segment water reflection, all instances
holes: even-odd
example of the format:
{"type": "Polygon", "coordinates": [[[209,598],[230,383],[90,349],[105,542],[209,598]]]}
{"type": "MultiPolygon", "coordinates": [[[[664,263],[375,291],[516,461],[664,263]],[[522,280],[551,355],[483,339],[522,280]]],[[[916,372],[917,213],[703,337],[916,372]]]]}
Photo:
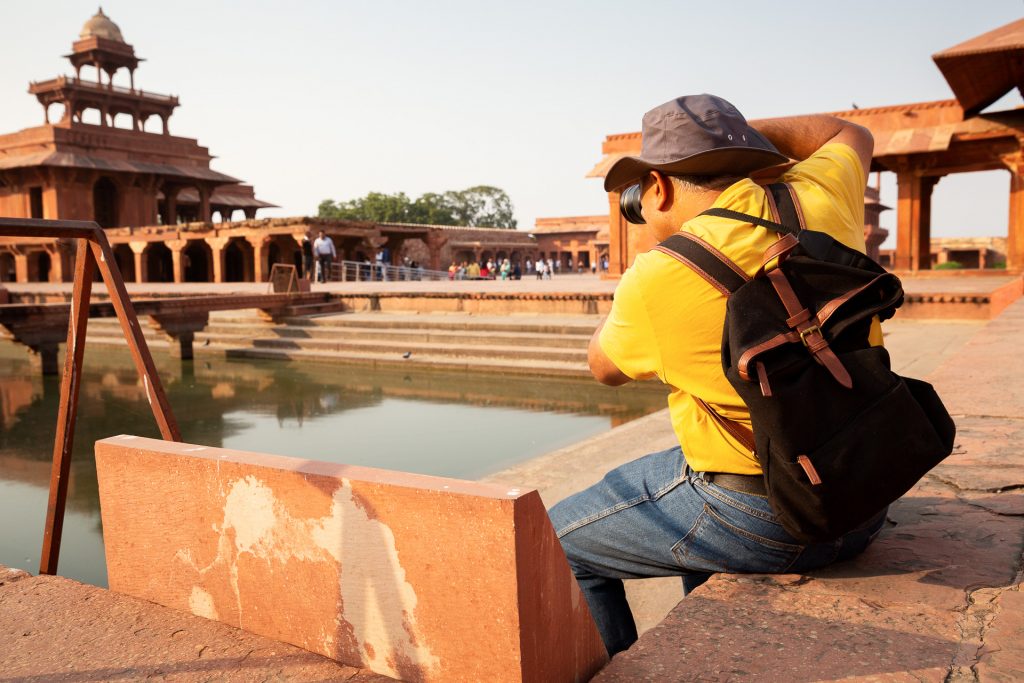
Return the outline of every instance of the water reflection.
{"type": "MultiPolygon", "coordinates": [[[[182,363],[158,353],[156,363],[186,442],[464,478],[475,478],[579,440],[665,406],[664,391],[653,385],[613,389],[596,384],[551,378],[376,370],[356,366],[205,359],[182,363]]],[[[22,347],[0,341],[0,563],[36,571],[45,512],[59,391],[59,378],[39,376],[22,347]]],[[[123,433],[160,437],[127,351],[91,345],[86,354],[68,496],[68,508],[60,564],[61,574],[101,586],[106,584],[93,447],[95,440],[123,433]]]]}

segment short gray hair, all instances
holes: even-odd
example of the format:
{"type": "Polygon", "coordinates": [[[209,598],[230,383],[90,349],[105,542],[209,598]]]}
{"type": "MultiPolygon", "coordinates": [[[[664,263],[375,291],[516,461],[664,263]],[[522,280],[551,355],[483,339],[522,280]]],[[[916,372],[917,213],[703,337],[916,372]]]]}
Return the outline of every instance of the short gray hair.
{"type": "Polygon", "coordinates": [[[669,175],[673,183],[679,190],[686,192],[695,192],[716,191],[723,190],[742,179],[742,176],[712,176],[690,175],[669,175]]]}

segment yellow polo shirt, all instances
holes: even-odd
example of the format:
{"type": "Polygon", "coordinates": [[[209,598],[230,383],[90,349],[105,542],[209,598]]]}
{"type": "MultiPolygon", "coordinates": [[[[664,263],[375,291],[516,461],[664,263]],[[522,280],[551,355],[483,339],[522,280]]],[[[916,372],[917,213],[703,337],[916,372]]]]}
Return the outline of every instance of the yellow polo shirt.
{"type": "MultiPolygon", "coordinates": [[[[761,474],[761,468],[754,455],[719,426],[692,397],[700,397],[724,417],[750,426],[749,411],[723,374],[720,352],[727,299],[684,264],[656,250],[639,255],[623,276],[615,292],[613,306],[599,338],[602,350],[621,372],[634,379],[658,378],[672,389],[668,399],[673,426],[688,463],[694,470],[743,474],[761,474]]],[[[845,245],[863,252],[865,173],[853,148],[834,142],[821,148],[810,158],[794,166],[780,178],[795,188],[808,229],[826,232],[845,245]]],[[[778,232],[721,217],[698,216],[680,227],[713,245],[751,276],[758,270],[764,251],[779,238],[778,232]]],[[[747,178],[724,190],[713,206],[772,219],[765,190],[747,178]]],[[[881,330],[876,320],[871,336],[873,344],[881,344],[881,330]]]]}

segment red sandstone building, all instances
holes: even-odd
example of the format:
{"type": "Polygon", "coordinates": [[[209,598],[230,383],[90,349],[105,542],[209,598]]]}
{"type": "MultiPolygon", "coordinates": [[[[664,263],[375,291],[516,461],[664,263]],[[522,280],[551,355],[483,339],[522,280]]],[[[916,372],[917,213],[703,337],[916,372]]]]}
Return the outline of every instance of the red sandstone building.
{"type": "MultiPolygon", "coordinates": [[[[334,239],[341,259],[372,260],[377,250],[386,244],[396,265],[407,257],[439,270],[453,259],[536,258],[536,243],[529,235],[516,231],[291,218],[257,219],[258,209],[274,206],[255,197],[252,186],[210,168],[211,154],[194,139],[170,135],[169,122],[179,98],[136,88],[135,72],[141,61],[116,24],[101,11],[85,23],[68,56],[75,74],[29,84],[43,108],[44,125],[0,136],[0,217],[93,220],[105,228],[126,281],[153,282],[265,281],[273,263],[299,264],[302,236],[323,230],[334,239]],[[232,221],[238,211],[245,220],[232,221]]],[[[0,281],[70,281],[72,250],[62,241],[0,238],[0,281]]]]}
{"type": "MultiPolygon", "coordinates": [[[[1024,108],[995,112],[983,111],[1015,88],[1024,95],[1024,18],[933,55],[933,59],[955,95],[955,99],[834,112],[838,116],[867,127],[876,137],[872,171],[896,173],[898,188],[896,248],[892,264],[895,269],[916,271],[932,267],[930,229],[932,189],[943,176],[954,173],[988,170],[1006,170],[1010,173],[1009,194],[1010,209],[1005,262],[1008,270],[1024,271],[1024,108]]],[[[632,262],[636,255],[654,246],[648,231],[631,229],[619,213],[619,194],[609,193],[609,232],[610,274],[619,276],[632,262]]],[[[640,154],[641,133],[608,135],[603,144],[604,157],[588,175],[602,178],[613,163],[623,156],[640,154]]],[[[871,214],[877,229],[877,213],[887,207],[872,208],[872,199],[877,205],[877,191],[872,198],[869,187],[865,227],[868,246],[879,244],[885,235],[873,234],[871,214]]]]}

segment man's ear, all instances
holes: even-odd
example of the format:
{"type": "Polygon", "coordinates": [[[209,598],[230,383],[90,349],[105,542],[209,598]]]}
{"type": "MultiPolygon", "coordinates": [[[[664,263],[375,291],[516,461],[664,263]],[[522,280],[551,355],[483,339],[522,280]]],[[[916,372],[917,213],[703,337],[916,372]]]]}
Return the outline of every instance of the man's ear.
{"type": "Polygon", "coordinates": [[[654,185],[653,185],[656,202],[655,208],[659,211],[665,212],[672,205],[673,197],[674,187],[670,179],[664,174],[655,170],[649,171],[654,185]]]}

